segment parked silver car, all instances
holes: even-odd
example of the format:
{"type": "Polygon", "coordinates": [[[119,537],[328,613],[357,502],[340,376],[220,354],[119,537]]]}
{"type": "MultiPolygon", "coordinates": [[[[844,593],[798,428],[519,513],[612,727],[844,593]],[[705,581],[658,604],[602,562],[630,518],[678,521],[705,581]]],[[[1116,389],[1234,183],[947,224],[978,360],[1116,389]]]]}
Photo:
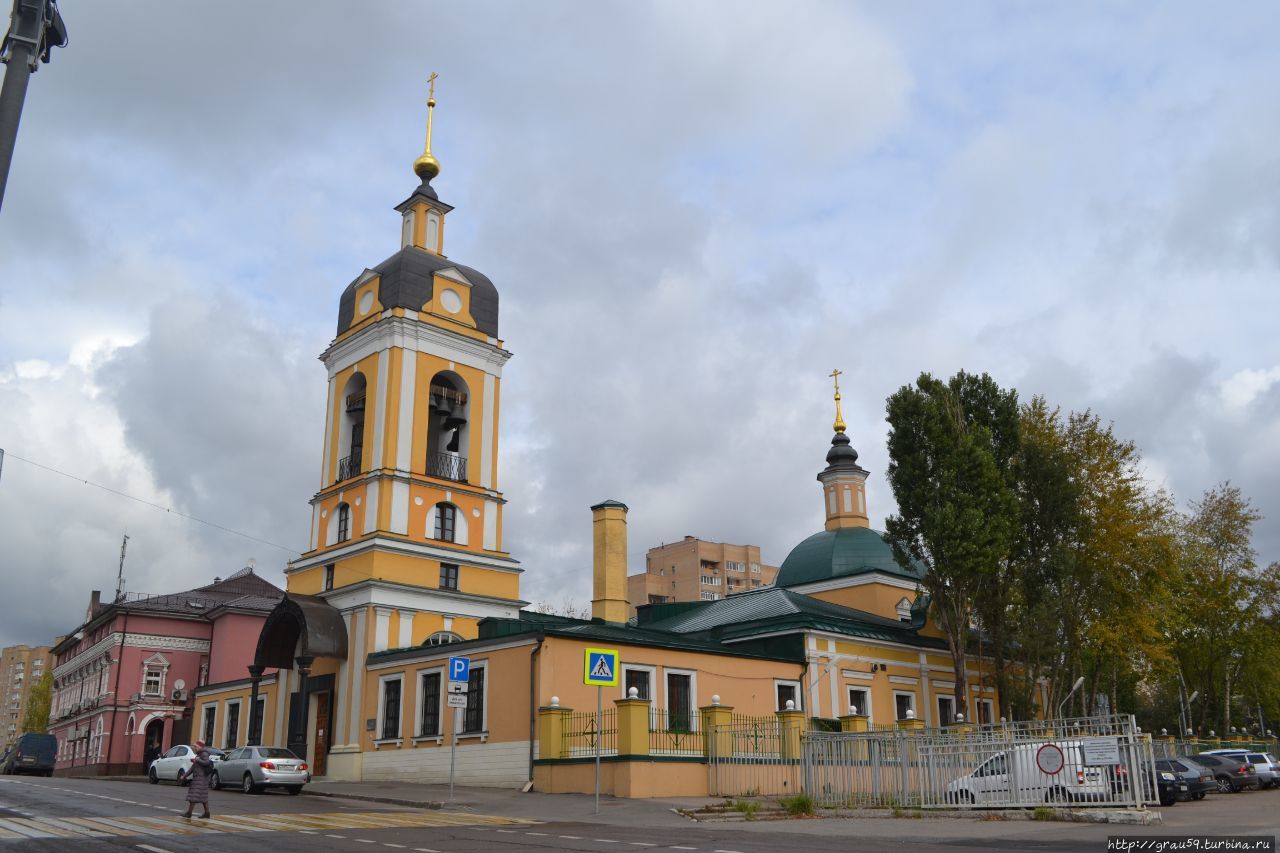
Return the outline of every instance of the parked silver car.
{"type": "MultiPolygon", "coordinates": [[[[183,786],[190,782],[187,778],[196,752],[193,747],[185,744],[175,746],[153,761],[148,770],[149,781],[154,785],[162,780],[174,780],[183,786]]],[[[217,762],[224,756],[223,751],[207,746],[212,761],[217,762]]]]}
{"type": "Polygon", "coordinates": [[[293,795],[299,794],[305,784],[312,780],[307,764],[287,748],[266,746],[246,746],[229,751],[216,766],[210,780],[211,788],[218,789],[224,786],[238,785],[244,793],[256,793],[267,787],[282,787],[293,795]]]}
{"type": "Polygon", "coordinates": [[[1237,758],[1252,764],[1259,778],[1258,787],[1263,789],[1273,787],[1280,783],[1280,763],[1269,753],[1261,753],[1235,749],[1209,750],[1208,754],[1227,756],[1237,758]]]}

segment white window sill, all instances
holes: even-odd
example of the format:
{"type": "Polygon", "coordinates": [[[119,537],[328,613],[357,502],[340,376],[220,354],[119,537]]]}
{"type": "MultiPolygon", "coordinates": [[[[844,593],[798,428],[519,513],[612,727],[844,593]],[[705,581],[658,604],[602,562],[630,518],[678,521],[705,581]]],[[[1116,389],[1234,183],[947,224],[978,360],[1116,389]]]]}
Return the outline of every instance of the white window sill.
{"type": "Polygon", "coordinates": [[[486,731],[481,732],[458,732],[456,735],[456,740],[461,741],[471,739],[477,739],[482,743],[486,742],[490,734],[486,731]]]}
{"type": "Polygon", "coordinates": [[[375,750],[380,748],[383,746],[393,745],[400,748],[403,738],[387,738],[385,739],[376,739],[373,741],[375,750]]]}
{"type": "Polygon", "coordinates": [[[437,747],[443,744],[444,739],[443,735],[420,735],[411,739],[414,746],[424,743],[434,743],[437,747]]]}

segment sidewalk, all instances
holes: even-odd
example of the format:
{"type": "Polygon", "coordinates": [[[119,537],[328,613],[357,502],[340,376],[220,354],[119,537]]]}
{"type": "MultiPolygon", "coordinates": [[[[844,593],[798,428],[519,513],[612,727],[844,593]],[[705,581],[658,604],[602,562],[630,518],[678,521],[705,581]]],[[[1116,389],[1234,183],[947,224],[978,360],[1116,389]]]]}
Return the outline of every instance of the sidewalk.
{"type": "Polygon", "coordinates": [[[610,825],[670,827],[689,827],[695,824],[672,810],[678,808],[699,808],[711,802],[723,802],[714,798],[625,799],[602,795],[600,799],[599,814],[595,814],[595,797],[589,794],[548,794],[535,792],[523,793],[517,789],[455,786],[453,802],[449,802],[449,785],[397,782],[345,782],[315,781],[304,788],[304,795],[337,797],[421,808],[476,812],[491,815],[553,821],[572,821],[610,825]]]}

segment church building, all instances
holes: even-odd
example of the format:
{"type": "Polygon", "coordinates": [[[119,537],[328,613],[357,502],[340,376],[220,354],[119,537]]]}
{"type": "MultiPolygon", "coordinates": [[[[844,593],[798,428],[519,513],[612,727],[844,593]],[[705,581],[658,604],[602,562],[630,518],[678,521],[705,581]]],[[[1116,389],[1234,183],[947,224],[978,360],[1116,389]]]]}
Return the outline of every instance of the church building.
{"type": "Polygon", "coordinates": [[[412,164],[420,182],[400,205],[400,249],[350,282],[339,299],[336,337],[322,355],[328,386],[319,488],[312,498],[311,548],[288,566],[286,596],[266,618],[248,674],[198,689],[195,712],[219,748],[243,745],[245,730],[266,744],[285,744],[307,758],[315,776],[349,780],[446,781],[452,743],[457,784],[524,785],[552,791],[582,788],[581,762],[562,747],[564,713],[596,707],[596,691],[582,679],[586,648],[619,650],[618,684],[605,689],[609,705],[647,715],[649,730],[671,736],[675,747],[617,770],[608,789],[629,796],[706,791],[705,730],[720,712],[832,719],[854,715],[872,726],[906,719],[942,725],[965,703],[988,721],[996,716],[979,661],[972,660],[969,697],[957,704],[946,641],[927,620],[927,600],[919,595],[920,570],[899,567],[883,537],[869,526],[865,479],[838,409],[821,481],[825,528],[797,544],[780,567],[776,583],[719,600],[651,604],[628,612],[626,504],[608,500],[591,507],[594,588],[591,620],[527,612],[520,597],[521,566],[503,547],[503,494],[498,487],[501,372],[510,355],[499,336],[499,294],[486,275],[446,255],[446,219],[452,211],[431,185],[441,168],[432,151],[433,91],[423,154],[412,164]],[[447,664],[452,655],[470,659],[464,700],[448,695],[447,664]],[[227,728],[227,710],[246,706],[256,715],[246,727],[227,728]]]}

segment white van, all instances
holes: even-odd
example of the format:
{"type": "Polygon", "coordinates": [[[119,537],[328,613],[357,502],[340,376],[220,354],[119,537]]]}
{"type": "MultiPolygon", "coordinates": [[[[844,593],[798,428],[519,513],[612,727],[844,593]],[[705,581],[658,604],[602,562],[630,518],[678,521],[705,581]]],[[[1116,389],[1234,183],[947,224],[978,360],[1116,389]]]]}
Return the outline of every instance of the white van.
{"type": "Polygon", "coordinates": [[[1035,802],[1072,802],[1107,801],[1113,799],[1112,767],[1084,766],[1080,740],[1069,740],[1016,745],[1010,750],[997,753],[968,774],[951,781],[946,788],[948,802],[979,805],[1022,805],[1035,802]],[[1045,772],[1056,767],[1058,772],[1045,772]]]}

